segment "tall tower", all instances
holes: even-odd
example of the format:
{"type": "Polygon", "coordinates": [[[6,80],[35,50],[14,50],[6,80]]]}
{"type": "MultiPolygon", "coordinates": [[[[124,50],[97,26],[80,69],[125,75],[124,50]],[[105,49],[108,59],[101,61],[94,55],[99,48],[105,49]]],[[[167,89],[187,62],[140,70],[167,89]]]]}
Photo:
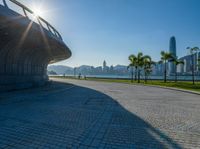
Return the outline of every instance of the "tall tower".
{"type": "Polygon", "coordinates": [[[104,59],[103,66],[103,72],[106,72],[106,68],[107,66],[106,65],[106,61],[104,59]]]}
{"type": "MultiPolygon", "coordinates": [[[[176,40],[174,36],[173,35],[170,39],[169,46],[169,52],[173,55],[171,56],[176,57],[176,40]]],[[[175,64],[173,62],[169,62],[169,75],[174,74],[175,74],[175,64]]]]}
{"type": "Polygon", "coordinates": [[[103,64],[103,68],[107,67],[106,66],[106,61],[104,60],[103,64]]]}

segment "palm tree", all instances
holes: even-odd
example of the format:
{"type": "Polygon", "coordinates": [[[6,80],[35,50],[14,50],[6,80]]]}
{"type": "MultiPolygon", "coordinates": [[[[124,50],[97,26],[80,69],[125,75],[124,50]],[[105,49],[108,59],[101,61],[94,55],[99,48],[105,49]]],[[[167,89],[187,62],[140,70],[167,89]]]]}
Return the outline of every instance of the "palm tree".
{"type": "Polygon", "coordinates": [[[147,77],[152,71],[152,65],[156,64],[154,63],[156,62],[153,62],[150,56],[146,56],[144,59],[144,68],[145,80],[145,84],[147,81],[147,77]]]}
{"type": "Polygon", "coordinates": [[[135,67],[135,82],[137,79],[139,84],[140,82],[140,74],[142,67],[143,69],[144,64],[144,60],[147,59],[151,59],[150,56],[146,55],[144,57],[142,52],[140,52],[136,55],[133,55],[133,54],[129,56],[129,61],[131,62],[128,67],[129,69],[131,66],[132,70],[132,74],[131,72],[132,76],[132,83],[133,81],[133,67],[135,67]]]}
{"type": "Polygon", "coordinates": [[[195,54],[200,50],[199,47],[192,47],[194,48],[187,47],[187,49],[189,49],[191,54],[192,66],[192,76],[193,86],[195,83],[195,66],[194,62],[195,58],[195,54]]]}
{"type": "Polygon", "coordinates": [[[131,81],[133,84],[133,68],[135,68],[135,82],[137,78],[136,79],[137,75],[137,69],[136,60],[136,56],[132,54],[133,55],[130,55],[128,59],[129,59],[130,63],[128,67],[128,69],[131,68],[131,81]]]}
{"type": "Polygon", "coordinates": [[[167,80],[167,61],[173,58],[172,54],[168,52],[162,51],[161,52],[161,59],[160,63],[164,63],[164,80],[165,84],[167,80]]]}
{"type": "Polygon", "coordinates": [[[137,72],[138,76],[138,83],[140,83],[140,76],[141,68],[143,67],[144,63],[144,57],[142,52],[139,52],[137,55],[136,60],[137,70],[138,68],[137,72]]]}
{"type": "Polygon", "coordinates": [[[180,60],[176,59],[178,58],[173,58],[172,60],[175,65],[175,82],[177,82],[177,66],[181,64],[185,65],[184,64],[184,61],[180,60]]]}
{"type": "Polygon", "coordinates": [[[151,61],[151,57],[147,55],[144,55],[144,57],[142,52],[140,52],[137,54],[136,61],[138,76],[138,83],[140,83],[140,82],[141,68],[142,70],[145,65],[145,60],[147,63],[148,60],[151,61]]]}

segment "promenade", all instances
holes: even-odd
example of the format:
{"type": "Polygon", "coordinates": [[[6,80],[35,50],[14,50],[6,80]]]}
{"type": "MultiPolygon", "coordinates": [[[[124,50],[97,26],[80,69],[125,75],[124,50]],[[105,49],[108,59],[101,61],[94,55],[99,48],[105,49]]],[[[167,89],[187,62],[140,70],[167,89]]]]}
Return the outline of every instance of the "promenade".
{"type": "Polygon", "coordinates": [[[48,85],[43,87],[18,91],[3,93],[0,94],[0,148],[17,148],[21,149],[26,148],[30,148],[74,149],[78,148],[83,149],[109,148],[136,149],[140,148],[155,149],[171,148],[175,149],[188,148],[200,148],[200,96],[183,92],[151,87],[116,83],[110,83],[90,81],[63,79],[53,79],[54,81],[48,85]]]}

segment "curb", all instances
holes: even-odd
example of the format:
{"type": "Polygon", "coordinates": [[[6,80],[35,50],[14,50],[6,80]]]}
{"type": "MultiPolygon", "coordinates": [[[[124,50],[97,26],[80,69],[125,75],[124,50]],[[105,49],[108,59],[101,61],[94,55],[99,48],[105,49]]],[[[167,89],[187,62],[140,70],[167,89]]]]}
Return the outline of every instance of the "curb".
{"type": "MultiPolygon", "coordinates": [[[[200,92],[198,92],[182,89],[172,87],[168,87],[156,85],[152,85],[140,84],[135,84],[137,83],[131,84],[127,83],[123,83],[123,84],[127,84],[131,85],[140,86],[152,87],[165,89],[177,91],[191,94],[200,95],[200,92]]],[[[106,82],[109,83],[120,83],[118,82],[106,82]]],[[[96,81],[94,80],[86,80],[89,81],[96,81]]]]}
{"type": "Polygon", "coordinates": [[[176,91],[180,91],[181,92],[193,94],[200,95],[200,92],[197,92],[183,89],[176,88],[170,87],[161,86],[153,85],[147,85],[143,84],[145,85],[139,84],[133,84],[137,86],[137,85],[140,86],[145,86],[149,87],[147,86],[152,87],[159,88],[172,90],[176,91]]]}
{"type": "Polygon", "coordinates": [[[152,87],[165,89],[177,91],[191,94],[200,95],[200,92],[198,92],[182,89],[172,87],[168,87],[156,85],[149,85],[143,84],[139,84],[133,83],[135,84],[127,83],[113,82],[102,81],[94,80],[84,80],[87,81],[95,81],[99,82],[114,83],[127,84],[131,85],[140,86],[152,87]]]}

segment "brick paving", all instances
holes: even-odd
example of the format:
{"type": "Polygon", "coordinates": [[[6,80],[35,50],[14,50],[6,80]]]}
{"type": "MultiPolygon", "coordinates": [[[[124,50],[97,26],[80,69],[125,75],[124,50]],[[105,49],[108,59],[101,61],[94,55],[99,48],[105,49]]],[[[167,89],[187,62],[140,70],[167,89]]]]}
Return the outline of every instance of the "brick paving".
{"type": "Polygon", "coordinates": [[[150,87],[129,85],[124,84],[95,82],[91,81],[65,80],[56,79],[57,83],[55,82],[45,87],[5,93],[0,93],[0,148],[17,148],[21,149],[32,148],[73,149],[97,149],[119,149],[140,149],[187,148],[200,148],[200,96],[176,91],[169,90],[150,87]]]}

